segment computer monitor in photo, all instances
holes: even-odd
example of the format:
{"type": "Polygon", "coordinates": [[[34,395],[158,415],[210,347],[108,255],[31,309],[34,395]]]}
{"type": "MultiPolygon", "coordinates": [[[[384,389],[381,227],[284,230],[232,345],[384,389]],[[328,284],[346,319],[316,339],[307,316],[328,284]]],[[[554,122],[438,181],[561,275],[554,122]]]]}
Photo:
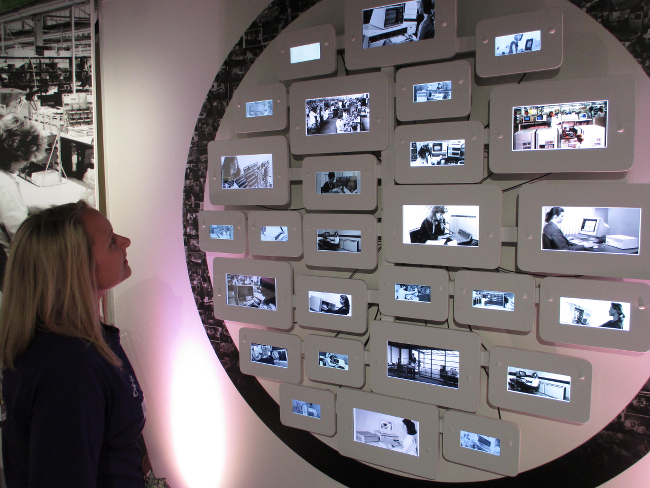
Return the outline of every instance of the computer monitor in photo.
{"type": "Polygon", "coordinates": [[[292,400],[292,412],[296,414],[317,419],[321,419],[321,405],[314,403],[293,399],[292,400]]]}
{"type": "Polygon", "coordinates": [[[497,456],[500,456],[500,439],[467,431],[461,430],[460,435],[460,446],[464,448],[486,453],[497,456]]]}
{"type": "Polygon", "coordinates": [[[290,63],[293,64],[316,60],[320,59],[321,55],[320,44],[318,41],[317,43],[313,43],[299,46],[295,46],[290,48],[290,63]]]}
{"type": "Polygon", "coordinates": [[[361,253],[361,230],[355,230],[321,229],[317,229],[317,247],[318,251],[338,252],[346,252],[361,253]]]}
{"type": "Polygon", "coordinates": [[[328,368],[345,370],[345,371],[349,370],[349,360],[348,355],[319,351],[318,357],[319,359],[319,366],[328,368]]]}
{"type": "Polygon", "coordinates": [[[352,295],[333,293],[314,291],[308,291],[309,307],[309,311],[315,313],[320,313],[337,315],[342,316],[351,316],[352,312],[352,295]]]}
{"type": "Polygon", "coordinates": [[[542,224],[541,246],[542,250],[555,251],[586,252],[631,255],[638,255],[640,251],[641,215],[641,208],[605,207],[581,207],[543,206],[542,211],[542,224]]]}
{"type": "Polygon", "coordinates": [[[514,311],[515,307],[515,297],[514,293],[497,291],[473,290],[472,293],[472,306],[476,308],[504,311],[514,311]]]}
{"type": "Polygon", "coordinates": [[[413,103],[428,102],[446,100],[450,100],[452,97],[452,81],[440,81],[438,82],[433,82],[413,85],[413,103]]]}
{"type": "Polygon", "coordinates": [[[327,172],[316,172],[316,188],[317,194],[357,194],[361,193],[361,187],[360,183],[361,175],[360,171],[331,171],[327,172]]]}
{"type": "Polygon", "coordinates": [[[221,156],[222,180],[222,189],[246,189],[273,188],[273,173],[272,154],[257,154],[253,155],[221,156]]]}
{"type": "Polygon", "coordinates": [[[275,367],[288,368],[288,353],[286,348],[279,348],[264,344],[250,343],[251,353],[251,361],[255,363],[267,364],[275,367]]]}
{"type": "Polygon", "coordinates": [[[287,226],[260,226],[260,237],[261,241],[268,242],[266,241],[275,242],[288,242],[288,230],[287,226]]]}
{"type": "Polygon", "coordinates": [[[495,38],[495,56],[500,56],[531,52],[539,51],[541,48],[541,31],[537,30],[523,33],[501,36],[495,38]]]}
{"type": "Polygon", "coordinates": [[[435,38],[435,0],[423,0],[420,2],[412,1],[366,9],[362,11],[363,32],[362,45],[364,49],[435,38]]]}
{"type": "Polygon", "coordinates": [[[559,323],[567,325],[573,325],[586,327],[601,328],[628,331],[630,330],[630,303],[605,300],[599,300],[565,297],[561,297],[560,302],[559,323]]]}
{"type": "Polygon", "coordinates": [[[461,166],[465,164],[465,140],[459,140],[428,141],[416,142],[411,142],[410,155],[410,167],[433,166],[461,166]]]}
{"type": "Polygon", "coordinates": [[[246,117],[251,118],[267,116],[273,115],[273,100],[265,100],[261,101],[247,102],[246,105],[246,117]]]}
{"type": "Polygon", "coordinates": [[[608,100],[513,107],[512,147],[513,151],[532,150],[581,149],[598,149],[607,147],[608,100]]]}
{"type": "Polygon", "coordinates": [[[395,300],[419,302],[430,303],[431,301],[431,287],[429,286],[411,284],[397,283],[395,285],[395,300]]]}
{"type": "Polygon", "coordinates": [[[442,349],[426,346],[387,341],[387,376],[395,378],[451,388],[458,389],[459,381],[459,351],[442,349]]]}
{"type": "Polygon", "coordinates": [[[231,225],[209,225],[209,234],[211,239],[224,240],[233,240],[234,236],[234,227],[231,225]]]}
{"type": "Polygon", "coordinates": [[[479,206],[455,205],[403,205],[403,243],[420,245],[479,246],[479,206]]]}
{"type": "Polygon", "coordinates": [[[355,94],[305,100],[306,135],[310,136],[317,135],[362,133],[370,131],[369,93],[355,94]]]}
{"type": "Polygon", "coordinates": [[[507,389],[509,391],[560,401],[569,402],[571,390],[571,377],[566,375],[557,374],[516,367],[508,366],[507,389]]]}
{"type": "Polygon", "coordinates": [[[353,407],[354,441],[379,448],[386,449],[414,456],[419,456],[419,432],[420,428],[419,421],[393,416],[353,407]]]}
{"type": "Polygon", "coordinates": [[[276,285],[275,278],[268,278],[256,276],[251,276],[235,274],[226,274],[227,294],[227,304],[242,307],[272,310],[276,310],[276,285]]]}

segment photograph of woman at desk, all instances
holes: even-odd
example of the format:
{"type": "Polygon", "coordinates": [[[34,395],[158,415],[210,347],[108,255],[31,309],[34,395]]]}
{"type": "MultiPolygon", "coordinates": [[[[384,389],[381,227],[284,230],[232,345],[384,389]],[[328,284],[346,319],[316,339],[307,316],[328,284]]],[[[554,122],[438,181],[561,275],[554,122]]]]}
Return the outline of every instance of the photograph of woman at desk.
{"type": "Polygon", "coordinates": [[[613,302],[605,300],[584,299],[580,298],[560,297],[560,318],[559,323],[567,325],[575,325],[596,328],[605,328],[622,330],[627,331],[630,329],[630,322],[627,318],[630,313],[630,304],[625,302],[613,302]]]}
{"type": "Polygon", "coordinates": [[[311,312],[323,313],[347,316],[351,314],[351,295],[329,293],[325,292],[309,291],[308,293],[310,308],[311,312]]]}
{"type": "Polygon", "coordinates": [[[479,206],[464,206],[456,205],[452,206],[438,205],[403,205],[403,244],[409,244],[478,246],[479,224],[479,206]]]}
{"type": "Polygon", "coordinates": [[[354,440],[357,442],[414,456],[419,456],[419,421],[412,420],[361,409],[354,408],[354,429],[355,433],[354,440]]]}
{"type": "Polygon", "coordinates": [[[355,230],[317,229],[317,250],[322,251],[347,252],[353,252],[360,253],[361,230],[355,230]]]}

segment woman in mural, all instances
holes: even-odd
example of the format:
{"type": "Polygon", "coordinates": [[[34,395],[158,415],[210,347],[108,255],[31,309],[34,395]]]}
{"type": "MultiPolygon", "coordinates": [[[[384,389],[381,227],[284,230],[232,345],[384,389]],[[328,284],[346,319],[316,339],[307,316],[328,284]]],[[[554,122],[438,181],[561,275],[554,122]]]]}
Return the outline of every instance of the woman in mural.
{"type": "Polygon", "coordinates": [[[418,456],[418,444],[416,436],[417,432],[414,422],[408,419],[403,419],[402,421],[405,434],[402,443],[402,447],[401,451],[406,454],[418,456]]]}
{"type": "Polygon", "coordinates": [[[622,305],[619,303],[612,302],[610,307],[609,314],[613,319],[599,326],[605,328],[623,329],[623,323],[625,316],[622,305]]]}

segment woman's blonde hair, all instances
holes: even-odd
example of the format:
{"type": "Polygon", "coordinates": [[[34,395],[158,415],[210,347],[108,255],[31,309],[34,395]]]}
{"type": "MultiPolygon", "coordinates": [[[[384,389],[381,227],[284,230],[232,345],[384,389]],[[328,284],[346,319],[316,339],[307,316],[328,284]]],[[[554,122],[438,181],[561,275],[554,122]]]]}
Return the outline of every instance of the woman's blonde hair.
{"type": "Polygon", "coordinates": [[[23,222],[13,239],[4,279],[2,303],[0,307],[0,363],[4,368],[14,369],[16,359],[27,349],[37,329],[65,336],[80,338],[92,346],[110,363],[119,367],[122,363],[109,347],[104,338],[100,321],[95,278],[95,263],[90,242],[83,224],[83,214],[92,207],[82,201],[50,208],[30,216],[23,222]]]}

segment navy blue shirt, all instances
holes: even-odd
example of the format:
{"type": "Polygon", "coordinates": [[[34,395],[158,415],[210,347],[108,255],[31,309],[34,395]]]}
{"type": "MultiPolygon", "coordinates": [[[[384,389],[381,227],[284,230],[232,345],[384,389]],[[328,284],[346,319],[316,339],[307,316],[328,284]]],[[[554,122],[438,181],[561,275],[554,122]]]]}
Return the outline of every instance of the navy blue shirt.
{"type": "Polygon", "coordinates": [[[39,331],[28,348],[15,362],[16,370],[4,370],[2,391],[6,407],[7,419],[2,425],[2,449],[7,488],[41,487],[82,488],[91,487],[142,488],[144,484],[141,463],[142,454],[138,443],[145,421],[145,407],[144,398],[134,372],[120,344],[119,329],[111,326],[103,326],[107,343],[123,363],[122,369],[118,369],[105,360],[93,347],[78,339],[39,331]]]}

